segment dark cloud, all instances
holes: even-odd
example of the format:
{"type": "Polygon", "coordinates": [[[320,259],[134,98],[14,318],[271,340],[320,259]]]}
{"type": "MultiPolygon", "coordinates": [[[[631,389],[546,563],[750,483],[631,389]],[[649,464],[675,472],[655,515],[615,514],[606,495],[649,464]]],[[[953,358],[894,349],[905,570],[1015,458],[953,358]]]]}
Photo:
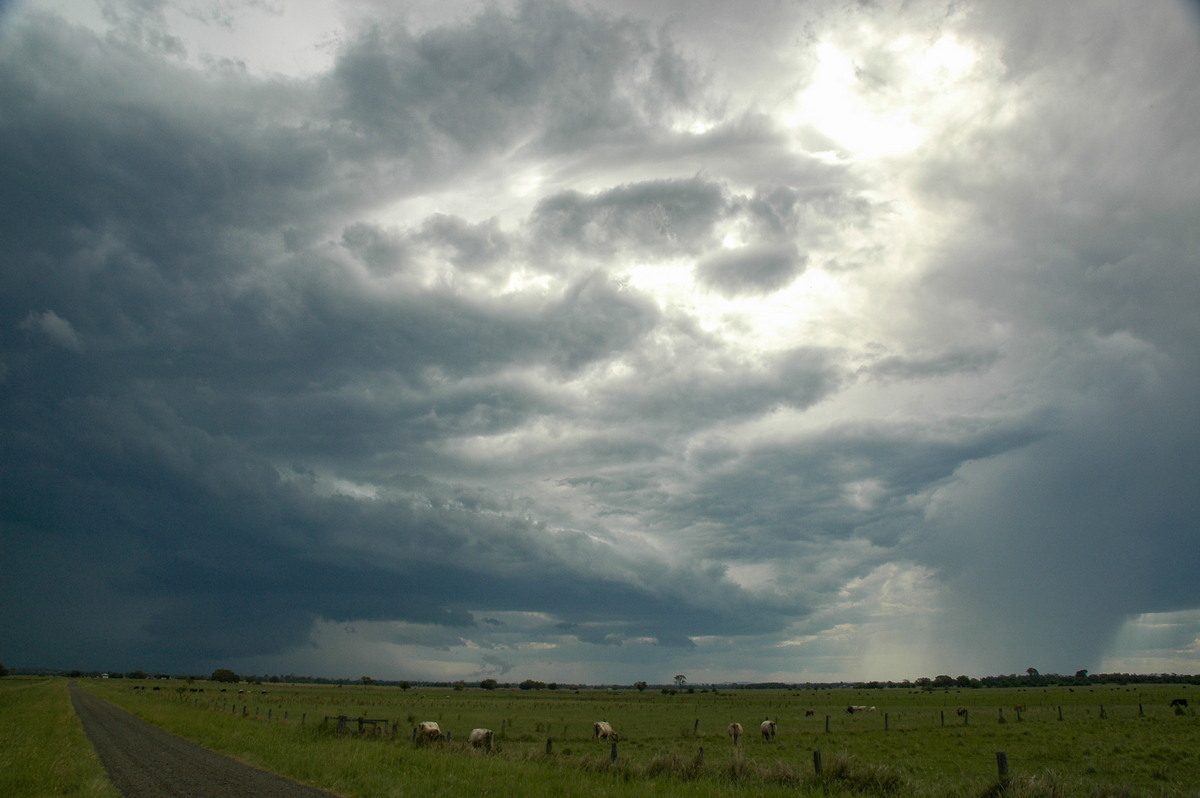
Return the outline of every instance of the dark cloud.
{"type": "Polygon", "coordinates": [[[734,249],[716,252],[701,259],[696,266],[697,276],[700,282],[727,296],[743,294],[765,294],[781,289],[789,284],[804,271],[806,257],[799,252],[795,243],[787,242],[776,244],[754,244],[734,249]]]}
{"type": "Polygon", "coordinates": [[[537,241],[571,247],[594,255],[610,255],[625,248],[658,254],[693,253],[710,241],[715,224],[727,214],[727,202],[721,187],[714,183],[696,178],[686,180],[651,181],[621,186],[590,196],[572,190],[540,200],[530,219],[531,231],[537,241]]]}
{"type": "Polygon", "coordinates": [[[687,104],[692,85],[685,62],[633,23],[555,3],[526,0],[510,13],[493,6],[462,25],[440,27],[414,35],[407,29],[381,22],[370,26],[343,47],[331,76],[338,118],[350,134],[370,146],[409,156],[411,170],[423,170],[457,155],[511,146],[533,135],[533,146],[557,151],[641,136],[674,106],[687,104]]]}

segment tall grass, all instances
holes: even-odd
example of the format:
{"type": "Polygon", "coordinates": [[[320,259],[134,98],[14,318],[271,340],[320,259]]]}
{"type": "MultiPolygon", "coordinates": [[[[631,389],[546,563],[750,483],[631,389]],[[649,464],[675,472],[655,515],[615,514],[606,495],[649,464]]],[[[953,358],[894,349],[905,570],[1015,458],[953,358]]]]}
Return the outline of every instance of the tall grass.
{"type": "Polygon", "coordinates": [[[78,796],[82,798],[121,798],[109,781],[71,705],[65,681],[58,679],[36,679],[9,676],[0,680],[0,794],[6,798],[45,798],[49,796],[78,796]]]}

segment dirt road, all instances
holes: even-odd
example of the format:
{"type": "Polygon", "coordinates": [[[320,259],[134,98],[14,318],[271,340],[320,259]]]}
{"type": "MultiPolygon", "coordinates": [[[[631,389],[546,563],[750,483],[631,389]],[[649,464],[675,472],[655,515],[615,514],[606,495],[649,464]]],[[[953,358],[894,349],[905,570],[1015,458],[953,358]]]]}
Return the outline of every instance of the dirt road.
{"type": "Polygon", "coordinates": [[[338,798],[334,795],[249,766],[208,750],[156,727],[72,684],[70,690],[74,708],[114,785],[128,798],[338,798]]]}

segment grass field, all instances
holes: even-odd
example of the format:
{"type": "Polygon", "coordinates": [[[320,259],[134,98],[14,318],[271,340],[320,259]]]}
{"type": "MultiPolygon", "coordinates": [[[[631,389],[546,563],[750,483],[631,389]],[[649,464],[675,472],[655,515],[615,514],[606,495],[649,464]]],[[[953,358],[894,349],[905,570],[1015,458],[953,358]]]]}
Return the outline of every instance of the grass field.
{"type": "Polygon", "coordinates": [[[43,798],[47,796],[78,796],[82,798],[119,798],[119,794],[111,785],[72,708],[64,680],[8,676],[0,680],[0,796],[11,798],[43,798]]]}
{"type": "Polygon", "coordinates": [[[550,795],[624,796],[837,795],[955,796],[1200,796],[1200,718],[1190,710],[1179,716],[1168,707],[1169,699],[1189,689],[1152,686],[1014,689],[757,691],[751,690],[665,694],[659,691],[463,690],[366,686],[236,685],[167,681],[93,680],[84,686],[158,725],[243,760],[349,796],[550,795]],[[376,737],[335,734],[336,721],[321,722],[340,715],[385,720],[397,733],[376,737]],[[411,740],[410,729],[423,720],[435,720],[454,738],[448,744],[418,745],[411,740]],[[591,723],[606,718],[621,733],[615,762],[609,745],[591,740],[591,723]],[[490,756],[463,743],[474,726],[496,731],[496,748],[490,756]],[[767,716],[779,723],[778,737],[769,743],[758,734],[758,723],[767,716]],[[733,747],[724,729],[735,719],[748,731],[740,746],[733,747]],[[997,752],[1005,752],[1011,776],[1004,794],[998,779],[997,752]],[[876,706],[875,712],[846,714],[847,704],[876,706]],[[814,773],[814,751],[821,752],[823,776],[814,773]],[[954,712],[959,705],[969,708],[965,719],[954,712]]]}

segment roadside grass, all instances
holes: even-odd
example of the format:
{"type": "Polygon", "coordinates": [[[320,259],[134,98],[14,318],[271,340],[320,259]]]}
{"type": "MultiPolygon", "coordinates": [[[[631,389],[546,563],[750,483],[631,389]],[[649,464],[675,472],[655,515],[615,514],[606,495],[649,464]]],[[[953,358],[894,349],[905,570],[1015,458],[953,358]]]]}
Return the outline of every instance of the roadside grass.
{"type": "Polygon", "coordinates": [[[927,692],[895,690],[728,691],[667,694],[649,691],[493,691],[365,686],[259,685],[231,688],[202,682],[185,688],[177,682],[139,684],[111,681],[89,683],[87,687],[158,725],[248,762],[348,796],[453,795],[466,790],[479,794],[624,796],[631,795],[718,796],[752,793],[763,796],[912,796],[919,798],[1001,795],[1066,798],[1200,798],[1200,724],[1194,714],[1176,715],[1166,707],[1173,692],[1159,688],[1019,691],[999,689],[927,692]],[[385,720],[399,731],[377,738],[334,734],[335,723],[321,720],[339,715],[385,720]],[[409,730],[422,720],[434,720],[453,735],[451,743],[414,744],[409,730]],[[591,740],[591,722],[608,719],[621,734],[616,761],[608,744],[591,740]],[[470,729],[479,726],[495,730],[496,749],[490,756],[463,744],[470,729]],[[775,741],[763,741],[757,723],[766,716],[780,722],[775,741]],[[724,732],[731,719],[743,722],[747,734],[736,748],[724,732]],[[1006,752],[1012,777],[1002,784],[998,779],[996,752],[1006,752]],[[846,704],[879,705],[876,712],[846,714],[846,704]],[[823,752],[823,774],[815,773],[813,751],[823,752]],[[965,720],[954,712],[960,704],[971,710],[965,720]],[[1025,705],[1018,721],[1014,704],[1025,705]]]}
{"type": "Polygon", "coordinates": [[[120,798],[120,794],[111,784],[72,707],[65,680],[8,676],[0,680],[0,794],[6,798],[44,798],[48,796],[78,796],[82,798],[120,798]]]}

